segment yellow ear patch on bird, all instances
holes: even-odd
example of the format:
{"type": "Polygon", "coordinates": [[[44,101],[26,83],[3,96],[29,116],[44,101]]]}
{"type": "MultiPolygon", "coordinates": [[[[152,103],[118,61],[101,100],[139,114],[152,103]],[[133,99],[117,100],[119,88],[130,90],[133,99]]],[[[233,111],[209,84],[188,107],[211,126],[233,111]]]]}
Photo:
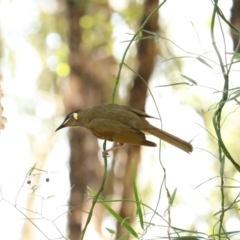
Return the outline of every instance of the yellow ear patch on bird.
{"type": "Polygon", "coordinates": [[[78,113],[73,113],[73,118],[76,120],[78,120],[78,113]]]}

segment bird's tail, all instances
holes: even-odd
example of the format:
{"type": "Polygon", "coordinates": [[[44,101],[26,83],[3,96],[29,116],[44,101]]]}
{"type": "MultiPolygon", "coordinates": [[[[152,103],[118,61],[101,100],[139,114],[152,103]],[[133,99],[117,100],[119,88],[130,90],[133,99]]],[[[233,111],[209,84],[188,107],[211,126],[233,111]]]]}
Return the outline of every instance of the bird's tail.
{"type": "Polygon", "coordinates": [[[175,136],[160,129],[156,128],[152,126],[151,128],[141,129],[143,131],[153,135],[174,146],[188,153],[192,152],[193,148],[191,144],[190,143],[183,140],[175,136]]]}

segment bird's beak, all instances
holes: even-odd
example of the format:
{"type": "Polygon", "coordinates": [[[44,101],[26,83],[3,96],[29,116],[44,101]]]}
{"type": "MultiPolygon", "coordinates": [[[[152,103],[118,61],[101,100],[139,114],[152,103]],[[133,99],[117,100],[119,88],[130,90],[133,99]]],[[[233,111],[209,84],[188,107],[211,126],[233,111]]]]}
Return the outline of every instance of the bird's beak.
{"type": "Polygon", "coordinates": [[[65,127],[66,127],[64,123],[66,122],[63,122],[55,131],[55,132],[65,127]]]}
{"type": "Polygon", "coordinates": [[[55,131],[55,132],[59,130],[68,126],[69,126],[69,122],[71,119],[68,114],[62,123],[55,131]]]}

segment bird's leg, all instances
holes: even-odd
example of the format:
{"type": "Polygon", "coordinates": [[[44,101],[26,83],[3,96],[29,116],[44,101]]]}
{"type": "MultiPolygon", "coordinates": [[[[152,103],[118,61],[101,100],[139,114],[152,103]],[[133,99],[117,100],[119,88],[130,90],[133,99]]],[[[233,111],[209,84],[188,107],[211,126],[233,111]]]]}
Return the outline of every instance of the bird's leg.
{"type": "Polygon", "coordinates": [[[113,147],[106,150],[102,152],[102,156],[104,157],[109,156],[108,152],[111,151],[112,151],[121,147],[125,144],[123,143],[117,143],[117,145],[113,146],[113,147]]]}

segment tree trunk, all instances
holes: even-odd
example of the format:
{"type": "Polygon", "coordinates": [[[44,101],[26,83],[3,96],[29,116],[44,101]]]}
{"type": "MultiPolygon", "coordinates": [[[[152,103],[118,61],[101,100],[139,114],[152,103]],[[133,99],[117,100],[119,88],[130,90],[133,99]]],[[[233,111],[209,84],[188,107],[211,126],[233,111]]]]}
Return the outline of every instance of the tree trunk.
{"type": "MultiPolygon", "coordinates": [[[[69,28],[69,43],[70,51],[69,58],[71,70],[68,85],[70,86],[64,91],[65,99],[66,113],[79,109],[97,105],[109,99],[109,95],[105,93],[106,84],[105,83],[105,75],[110,73],[112,61],[105,63],[109,66],[100,66],[97,64],[104,64],[102,60],[96,63],[91,60],[90,53],[87,55],[82,46],[82,30],[79,25],[79,21],[82,16],[86,14],[86,1],[76,2],[78,1],[67,1],[69,28]],[[100,69],[105,69],[104,74],[100,69]]],[[[70,181],[72,189],[71,190],[69,204],[71,209],[68,218],[69,238],[72,240],[79,240],[80,234],[85,222],[90,205],[83,205],[87,198],[86,197],[86,188],[89,186],[97,191],[99,188],[102,176],[103,170],[98,158],[99,147],[98,145],[97,138],[88,130],[81,128],[70,129],[69,135],[70,143],[70,181]]],[[[97,218],[98,222],[96,231],[100,233],[101,222],[101,218],[97,218]]],[[[93,216],[92,221],[95,220],[93,216]]]]}
{"type": "MultiPolygon", "coordinates": [[[[240,1],[238,0],[233,0],[233,5],[231,11],[231,18],[230,20],[233,25],[240,31],[240,1]]],[[[233,39],[234,49],[235,50],[239,41],[239,36],[240,38],[239,34],[234,33],[236,32],[231,31],[232,39],[233,39]]],[[[240,51],[240,47],[237,51],[239,53],[240,51]]]]}
{"type": "MultiPolygon", "coordinates": [[[[138,58],[139,65],[137,73],[148,83],[154,68],[157,51],[156,45],[153,39],[149,39],[145,40],[140,40],[138,46],[137,58],[138,58]]],[[[138,146],[132,145],[128,147],[127,154],[128,158],[126,162],[125,169],[125,173],[122,177],[123,191],[123,199],[132,199],[133,195],[132,177],[131,170],[131,162],[134,161],[135,168],[137,169],[139,164],[140,158],[140,147],[138,146]]],[[[147,89],[146,85],[139,76],[136,76],[133,81],[133,86],[130,92],[129,106],[133,107],[140,110],[144,110],[147,94],[147,89]]],[[[141,24],[143,23],[152,11],[158,7],[159,1],[157,0],[145,0],[144,4],[143,15],[141,22],[141,24]]],[[[124,219],[133,216],[135,204],[127,202],[123,202],[120,210],[120,214],[124,219]]],[[[150,31],[154,32],[158,32],[159,28],[158,23],[158,13],[154,13],[156,14],[149,20],[144,29],[150,31]]],[[[118,236],[121,236],[126,233],[124,228],[121,227],[121,224],[118,224],[118,236]]],[[[143,37],[149,35],[143,32],[143,37]]]]}

